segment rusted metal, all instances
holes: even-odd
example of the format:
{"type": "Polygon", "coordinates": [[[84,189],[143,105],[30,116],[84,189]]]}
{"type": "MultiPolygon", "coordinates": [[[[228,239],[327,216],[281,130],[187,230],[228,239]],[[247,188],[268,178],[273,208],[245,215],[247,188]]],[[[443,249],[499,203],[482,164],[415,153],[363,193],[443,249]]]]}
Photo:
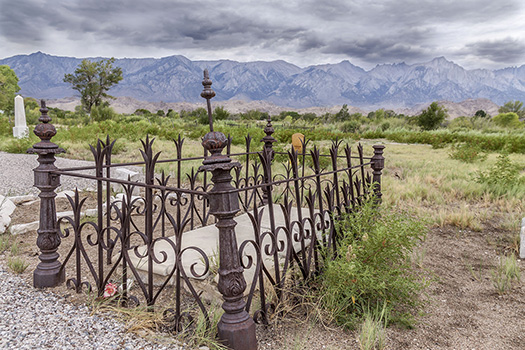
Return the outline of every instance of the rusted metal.
{"type": "Polygon", "coordinates": [[[36,126],[34,130],[35,135],[39,137],[41,141],[28,150],[28,153],[36,153],[38,157],[39,166],[34,169],[34,184],[40,191],[40,219],[39,223],[37,245],[40,251],[39,259],[42,261],[37,265],[33,275],[33,282],[34,286],[39,288],[56,286],[64,282],[64,272],[61,268],[57,251],[61,241],[58,232],[55,199],[56,196],[55,189],[60,186],[60,176],[57,174],[51,174],[50,171],[57,169],[55,165],[55,154],[63,153],[64,150],[49,140],[57,133],[55,128],[51,123],[51,118],[47,115],[48,111],[45,101],[41,100],[41,115],[39,119],[41,123],[36,126]]]}
{"type": "Polygon", "coordinates": [[[382,202],[381,181],[381,177],[384,166],[384,160],[383,153],[385,146],[383,145],[373,145],[374,153],[372,159],[372,163],[371,167],[373,170],[373,184],[374,182],[373,188],[376,202],[379,204],[382,202]]]}
{"type": "MultiPolygon", "coordinates": [[[[160,296],[169,292],[174,301],[165,314],[166,328],[174,332],[189,331],[195,324],[195,318],[202,316],[210,327],[206,303],[196,286],[197,279],[209,278],[211,257],[199,247],[199,241],[191,246],[186,240],[194,229],[216,223],[219,234],[219,283],[216,287],[223,296],[225,313],[219,324],[219,337],[233,349],[256,349],[255,323],[267,324],[276,304],[287,296],[287,278],[300,278],[306,281],[322,271],[322,251],[336,253],[341,232],[337,232],[335,222],[342,214],[357,210],[372,194],[379,203],[381,199],[381,177],[384,166],[383,145],[374,146],[374,157],[365,157],[363,147],[358,144],[357,153],[337,139],[332,143],[329,154],[323,154],[317,146],[309,147],[309,140],[304,140],[301,154],[293,150],[279,152],[274,149],[273,126],[267,120],[263,147],[253,151],[252,137],[246,135],[245,152],[231,153],[231,138],[211,129],[214,123],[210,116],[210,131],[203,139],[203,156],[182,158],[184,138],[175,139],[176,159],[161,159],[159,152],[155,152],[154,140],[148,137],[142,142],[141,161],[123,164],[112,164],[111,156],[115,142],[107,138],[92,147],[94,166],[58,169],[54,165],[54,154],[63,152],[49,140],[55,133],[44,105],[41,120],[43,125],[37,128],[42,140],[31,151],[39,155],[39,166],[35,171],[35,184],[41,191],[41,220],[38,242],[41,262],[35,271],[34,286],[44,287],[58,285],[67,277],[67,286],[79,292],[83,289],[92,290],[102,297],[106,283],[120,281],[122,291],[118,300],[129,307],[143,303],[153,309],[160,296]],[[57,220],[54,199],[60,176],[70,176],[91,179],[97,184],[97,218],[92,221],[81,217],[86,201],[79,192],[68,198],[74,215],[57,220]],[[145,169],[145,180],[137,181],[112,178],[116,168],[137,164],[145,169]],[[196,254],[202,263],[202,269],[184,269],[182,262],[187,255],[196,254]],[[154,275],[154,267],[167,262],[168,256],[174,257],[166,275],[154,275]],[[111,184],[122,185],[124,192],[118,199],[111,197],[111,184]],[[249,219],[240,232],[236,232],[238,215],[246,215],[249,219]],[[68,249],[61,264],[56,250],[61,242],[68,249]],[[158,171],[158,164],[171,165],[175,172],[169,175],[158,171]],[[184,174],[183,164],[193,162],[196,167],[184,174]],[[271,302],[266,292],[271,289],[278,299],[271,302]],[[139,272],[137,258],[146,268],[139,272]],[[238,241],[248,230],[249,236],[238,241]],[[299,273],[290,274],[290,268],[299,273]],[[275,164],[278,158],[283,164],[275,164]]],[[[212,116],[210,99],[214,96],[209,76],[205,76],[203,94],[209,107],[207,115],[212,116]]]]}
{"type": "Polygon", "coordinates": [[[212,130],[210,96],[214,95],[209,92],[211,83],[205,70],[203,84],[206,88],[201,95],[207,99],[208,105],[208,113],[210,117],[210,131],[203,139],[202,146],[212,154],[202,162],[204,163],[198,170],[212,172],[213,187],[209,193],[210,213],[216,217],[217,221],[216,226],[219,231],[219,276],[218,289],[224,300],[222,307],[225,312],[222,316],[217,326],[219,339],[234,350],[257,350],[257,344],[255,332],[255,324],[253,320],[245,309],[246,304],[243,298],[243,294],[247,286],[243,273],[244,269],[241,265],[235,230],[236,222],[233,218],[240,211],[238,196],[233,192],[234,188],[231,184],[232,178],[230,171],[241,166],[239,162],[232,162],[230,157],[220,154],[228,141],[224,134],[212,130]]]}
{"type": "MultiPolygon", "coordinates": [[[[273,145],[277,140],[271,135],[274,133],[274,129],[271,123],[271,117],[268,115],[267,124],[264,129],[266,136],[261,139],[261,142],[264,142],[263,151],[268,154],[269,160],[270,162],[273,161],[274,155],[273,145]]],[[[267,205],[269,200],[268,197],[268,191],[263,191],[263,203],[267,205]]],[[[265,174],[264,181],[266,183],[270,181],[265,174]]]]}
{"type": "Polygon", "coordinates": [[[201,97],[205,98],[207,102],[207,107],[209,122],[210,132],[213,132],[213,119],[210,99],[214,97],[215,96],[215,92],[211,89],[212,82],[210,78],[209,77],[209,73],[207,69],[205,69],[204,72],[204,78],[202,82],[204,89],[201,93],[201,97]]]}

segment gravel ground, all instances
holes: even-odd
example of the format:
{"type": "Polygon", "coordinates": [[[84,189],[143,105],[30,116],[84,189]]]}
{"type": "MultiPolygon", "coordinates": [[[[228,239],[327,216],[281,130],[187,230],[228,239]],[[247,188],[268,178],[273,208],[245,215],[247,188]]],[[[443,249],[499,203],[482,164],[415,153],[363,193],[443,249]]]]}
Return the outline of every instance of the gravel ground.
{"type": "MultiPolygon", "coordinates": [[[[0,195],[15,196],[15,195],[38,194],[39,190],[33,186],[34,180],[33,169],[38,166],[37,155],[33,154],[13,154],[0,152],[0,164],[2,164],[2,169],[0,175],[0,195]]],[[[61,185],[56,192],[78,188],[83,190],[96,188],[96,183],[92,180],[80,178],[75,178],[63,175],[60,180],[61,185]]],[[[86,166],[94,166],[94,162],[68,159],[59,157],[56,157],[55,165],[59,168],[66,168],[86,166]]],[[[140,167],[126,167],[135,171],[141,172],[140,167]]],[[[91,173],[88,170],[83,173],[91,173]]],[[[93,175],[95,171],[90,171],[93,175]]]]}
{"type": "MultiPolygon", "coordinates": [[[[126,333],[125,326],[107,314],[92,315],[86,306],[80,306],[69,303],[62,297],[45,290],[35,289],[21,278],[7,271],[4,264],[0,260],[0,349],[165,349],[179,349],[174,343],[168,346],[147,341],[130,333],[126,333]]],[[[39,190],[33,187],[33,170],[38,164],[36,155],[20,154],[10,154],[0,151],[0,162],[2,169],[0,176],[0,195],[11,195],[37,194],[39,190]]],[[[61,179],[62,186],[59,190],[73,189],[77,187],[85,189],[93,186],[92,181],[64,176],[61,179]]],[[[60,168],[91,165],[91,162],[57,158],[56,165],[60,168]]]]}
{"type": "Polygon", "coordinates": [[[160,349],[181,349],[173,344],[165,345],[149,342],[126,331],[123,324],[113,319],[107,314],[100,314],[92,315],[86,306],[73,305],[65,301],[64,298],[43,290],[36,289],[28,285],[23,279],[8,272],[0,265],[0,349],[160,349]]]}
{"type": "MultiPolygon", "coordinates": [[[[2,164],[2,170],[0,174],[0,195],[10,195],[8,196],[31,194],[39,194],[38,188],[33,187],[34,180],[33,169],[38,166],[37,155],[33,154],[13,154],[0,152],[0,164],[2,164]]],[[[61,176],[61,187],[56,191],[69,190],[74,190],[77,186],[82,189],[94,187],[93,181],[86,179],[76,179],[66,176],[61,176]]],[[[74,167],[94,165],[93,162],[74,160],[57,157],[55,165],[59,168],[74,167]]]]}

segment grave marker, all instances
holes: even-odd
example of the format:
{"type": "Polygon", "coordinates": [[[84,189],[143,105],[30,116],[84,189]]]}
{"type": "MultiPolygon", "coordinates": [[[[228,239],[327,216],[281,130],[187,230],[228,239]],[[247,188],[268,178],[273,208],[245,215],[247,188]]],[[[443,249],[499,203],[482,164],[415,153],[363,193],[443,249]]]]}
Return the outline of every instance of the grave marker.
{"type": "Polygon", "coordinates": [[[29,136],[29,130],[26,123],[26,118],[23,98],[19,94],[15,98],[15,127],[13,127],[13,136],[16,138],[25,138],[29,136]]]}

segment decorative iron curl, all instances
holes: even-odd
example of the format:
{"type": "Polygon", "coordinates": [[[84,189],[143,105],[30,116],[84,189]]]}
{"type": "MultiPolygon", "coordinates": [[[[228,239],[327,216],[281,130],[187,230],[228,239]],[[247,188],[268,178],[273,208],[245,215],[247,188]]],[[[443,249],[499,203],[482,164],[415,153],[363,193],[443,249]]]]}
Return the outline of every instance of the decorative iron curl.
{"type": "Polygon", "coordinates": [[[262,308],[254,312],[253,319],[256,324],[263,324],[267,325],[268,323],[268,319],[269,315],[274,313],[276,310],[276,305],[272,303],[266,303],[262,308]]]}
{"type": "Polygon", "coordinates": [[[194,323],[194,319],[192,315],[188,312],[178,313],[173,308],[169,308],[164,311],[162,317],[162,329],[168,332],[175,333],[179,333],[185,330],[190,328],[194,323]]]}
{"type": "Polygon", "coordinates": [[[87,293],[91,293],[92,291],[92,287],[90,283],[86,281],[82,282],[76,280],[78,279],[74,278],[71,278],[66,281],[66,287],[69,289],[75,290],[76,293],[80,293],[82,291],[82,287],[86,288],[87,293]]]}

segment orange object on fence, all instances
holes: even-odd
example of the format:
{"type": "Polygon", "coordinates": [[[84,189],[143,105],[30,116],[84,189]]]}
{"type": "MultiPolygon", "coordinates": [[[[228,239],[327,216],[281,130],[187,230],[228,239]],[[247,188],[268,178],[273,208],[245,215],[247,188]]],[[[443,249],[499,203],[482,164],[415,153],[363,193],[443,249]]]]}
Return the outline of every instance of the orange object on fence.
{"type": "Polygon", "coordinates": [[[296,133],[292,135],[292,145],[296,151],[296,152],[301,153],[302,153],[303,144],[305,140],[305,136],[301,133],[296,133]]]}

